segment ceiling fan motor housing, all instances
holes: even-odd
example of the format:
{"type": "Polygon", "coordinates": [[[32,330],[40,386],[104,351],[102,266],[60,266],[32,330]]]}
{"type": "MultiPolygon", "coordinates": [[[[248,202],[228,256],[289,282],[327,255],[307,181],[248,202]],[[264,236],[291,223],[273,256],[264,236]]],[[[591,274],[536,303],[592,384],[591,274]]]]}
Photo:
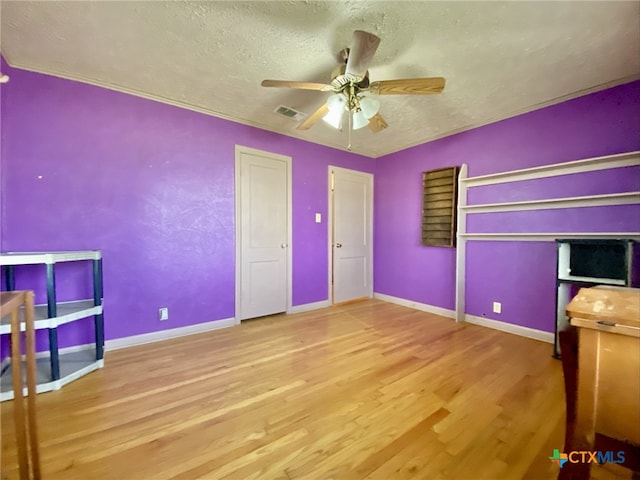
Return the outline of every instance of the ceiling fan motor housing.
{"type": "MultiPolygon", "coordinates": [[[[348,85],[352,83],[352,80],[350,76],[345,74],[346,68],[346,64],[338,66],[334,69],[331,75],[331,85],[338,90],[342,90],[344,88],[348,85]]],[[[358,82],[353,82],[354,85],[358,90],[363,89],[367,89],[369,86],[369,72],[367,71],[364,78],[358,82]]]]}

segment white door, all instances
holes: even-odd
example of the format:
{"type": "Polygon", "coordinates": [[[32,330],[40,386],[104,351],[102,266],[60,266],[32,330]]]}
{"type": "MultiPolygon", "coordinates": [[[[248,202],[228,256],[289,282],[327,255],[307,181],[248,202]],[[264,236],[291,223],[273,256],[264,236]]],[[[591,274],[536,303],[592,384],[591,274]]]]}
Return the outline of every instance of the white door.
{"type": "Polygon", "coordinates": [[[290,224],[290,178],[291,158],[242,147],[236,146],[236,272],[236,321],[287,311],[290,294],[290,224]]]}
{"type": "Polygon", "coordinates": [[[371,174],[330,166],[333,205],[332,230],[333,304],[371,297],[373,290],[373,273],[372,262],[373,254],[372,241],[373,231],[372,227],[373,211],[373,178],[371,174]]]}

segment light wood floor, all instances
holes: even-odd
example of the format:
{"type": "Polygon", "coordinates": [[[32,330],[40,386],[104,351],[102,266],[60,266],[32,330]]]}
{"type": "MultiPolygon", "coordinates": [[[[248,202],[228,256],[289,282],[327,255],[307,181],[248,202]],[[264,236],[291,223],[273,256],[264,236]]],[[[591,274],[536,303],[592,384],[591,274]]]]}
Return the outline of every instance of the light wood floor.
{"type": "MultiPolygon", "coordinates": [[[[55,392],[40,394],[37,399],[44,479],[238,479],[534,479],[555,478],[559,468],[548,459],[554,448],[562,449],[564,432],[564,397],[561,363],[551,358],[552,345],[472,325],[456,324],[451,320],[375,300],[288,316],[281,315],[245,322],[238,327],[107,353],[105,367],[55,392]]],[[[11,401],[0,404],[2,424],[2,468],[4,478],[17,478],[11,401]]]]}

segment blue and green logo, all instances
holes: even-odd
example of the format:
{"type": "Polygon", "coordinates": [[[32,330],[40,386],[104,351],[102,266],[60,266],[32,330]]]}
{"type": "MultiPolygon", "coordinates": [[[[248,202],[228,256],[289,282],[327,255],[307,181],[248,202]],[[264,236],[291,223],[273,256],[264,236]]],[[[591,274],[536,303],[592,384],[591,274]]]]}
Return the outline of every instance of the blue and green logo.
{"type": "Polygon", "coordinates": [[[561,453],[558,449],[554,449],[553,454],[549,459],[553,462],[557,463],[558,464],[561,469],[568,460],[568,455],[565,453],[561,453]]]}

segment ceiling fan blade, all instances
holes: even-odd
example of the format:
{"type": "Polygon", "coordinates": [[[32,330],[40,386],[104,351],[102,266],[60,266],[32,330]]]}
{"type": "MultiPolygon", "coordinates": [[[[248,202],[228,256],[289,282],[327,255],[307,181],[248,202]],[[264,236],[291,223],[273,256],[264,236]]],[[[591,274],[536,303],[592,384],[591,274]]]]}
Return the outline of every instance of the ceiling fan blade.
{"type": "Polygon", "coordinates": [[[374,132],[377,133],[381,131],[386,128],[387,128],[388,124],[386,122],[379,113],[369,119],[368,127],[374,132]]]}
{"type": "Polygon", "coordinates": [[[363,31],[358,30],[354,31],[352,44],[349,52],[346,66],[345,75],[354,77],[356,81],[362,80],[366,74],[368,66],[380,43],[380,38],[373,34],[363,31]]]}
{"type": "Polygon", "coordinates": [[[286,81],[276,80],[263,80],[260,84],[264,87],[275,87],[290,88],[307,90],[326,91],[330,91],[334,88],[330,85],[318,83],[306,82],[286,81]]]}
{"type": "Polygon", "coordinates": [[[424,94],[434,94],[441,93],[444,88],[446,80],[442,77],[427,78],[405,79],[372,82],[369,86],[369,92],[382,95],[399,94],[407,94],[411,95],[424,94]]]}
{"type": "Polygon", "coordinates": [[[310,115],[299,125],[297,127],[298,130],[307,130],[311,128],[314,124],[322,118],[329,112],[329,106],[325,103],[314,112],[310,115]]]}

